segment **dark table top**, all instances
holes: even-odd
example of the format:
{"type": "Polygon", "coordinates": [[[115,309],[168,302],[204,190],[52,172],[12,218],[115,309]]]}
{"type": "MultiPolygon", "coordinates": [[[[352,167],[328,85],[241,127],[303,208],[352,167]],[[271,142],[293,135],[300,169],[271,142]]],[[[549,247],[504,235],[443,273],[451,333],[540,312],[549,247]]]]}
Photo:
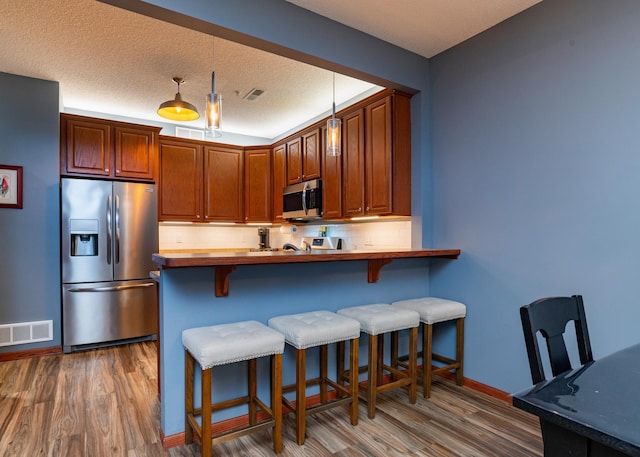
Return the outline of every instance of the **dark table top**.
{"type": "Polygon", "coordinates": [[[568,429],[632,456],[640,456],[640,343],[585,365],[578,369],[561,374],[551,380],[542,382],[513,396],[513,405],[534,414],[545,420],[568,429]]]}

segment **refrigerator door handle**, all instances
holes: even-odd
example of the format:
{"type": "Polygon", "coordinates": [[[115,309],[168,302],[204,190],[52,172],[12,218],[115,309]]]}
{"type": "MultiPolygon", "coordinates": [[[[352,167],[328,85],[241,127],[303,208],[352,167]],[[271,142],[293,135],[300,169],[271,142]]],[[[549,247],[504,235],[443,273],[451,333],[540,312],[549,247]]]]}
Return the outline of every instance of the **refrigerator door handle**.
{"type": "Polygon", "coordinates": [[[112,231],[111,208],[112,204],[111,197],[110,194],[107,198],[106,221],[107,243],[107,264],[111,265],[112,259],[112,231]]]}
{"type": "Polygon", "coordinates": [[[107,286],[101,287],[85,287],[73,288],[67,290],[70,292],[104,292],[125,290],[129,289],[142,288],[152,287],[156,284],[152,280],[151,282],[132,285],[107,286]]]}
{"type": "Polygon", "coordinates": [[[115,232],[116,230],[115,237],[115,263],[118,264],[120,263],[120,202],[119,195],[115,195],[115,232]]]}

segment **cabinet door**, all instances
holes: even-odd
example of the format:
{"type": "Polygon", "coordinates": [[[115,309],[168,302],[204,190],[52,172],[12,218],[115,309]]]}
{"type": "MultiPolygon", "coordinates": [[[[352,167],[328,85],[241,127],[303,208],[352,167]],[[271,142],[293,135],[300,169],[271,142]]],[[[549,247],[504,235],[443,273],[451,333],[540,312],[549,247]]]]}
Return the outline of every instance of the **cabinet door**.
{"type": "Polygon", "coordinates": [[[244,155],[242,149],[214,147],[206,147],[204,153],[204,207],[205,221],[243,222],[244,218],[243,197],[243,161],[244,155]]]}
{"type": "Polygon", "coordinates": [[[160,140],[159,205],[159,220],[164,221],[192,221],[197,222],[202,220],[202,191],[203,169],[202,146],[190,143],[170,140],[160,140]]]}
{"type": "Polygon", "coordinates": [[[322,164],[322,178],[323,218],[340,218],[342,214],[342,156],[330,156],[326,154],[324,146],[324,140],[326,137],[326,127],[323,127],[321,137],[323,139],[320,150],[323,157],[322,164]]]}
{"type": "Polygon", "coordinates": [[[365,143],[366,147],[365,152],[365,183],[366,204],[365,215],[382,215],[391,213],[392,209],[392,127],[391,96],[385,98],[369,105],[365,108],[365,126],[366,136],[365,143]]]}
{"type": "Polygon", "coordinates": [[[302,138],[300,137],[287,143],[287,184],[294,184],[302,181],[302,138]]]}
{"type": "Polygon", "coordinates": [[[270,154],[270,149],[245,150],[245,221],[250,222],[267,222],[271,221],[271,211],[270,211],[272,199],[271,192],[271,182],[270,175],[271,171],[270,154]]]}
{"type": "Polygon", "coordinates": [[[109,125],[105,123],[83,121],[72,119],[66,119],[66,134],[65,155],[66,167],[62,172],[74,174],[86,174],[104,176],[109,176],[111,173],[111,166],[112,160],[111,129],[109,125]]]}
{"type": "Polygon", "coordinates": [[[142,130],[131,128],[115,127],[115,172],[114,176],[139,180],[155,181],[155,168],[157,159],[156,132],[142,130]]]}
{"type": "Polygon", "coordinates": [[[318,129],[304,135],[303,138],[302,170],[302,180],[304,181],[321,177],[320,176],[320,170],[321,160],[320,147],[321,143],[320,138],[320,130],[318,129]]]}
{"type": "Polygon", "coordinates": [[[287,185],[286,166],[286,145],[281,145],[274,148],[273,153],[272,193],[273,197],[272,199],[273,217],[274,222],[283,222],[283,188],[287,185]]]}
{"type": "Polygon", "coordinates": [[[364,193],[365,189],[364,184],[364,172],[365,168],[364,157],[365,152],[364,139],[364,111],[360,109],[343,117],[343,160],[342,164],[343,192],[343,215],[346,217],[363,216],[364,212],[364,193]]]}

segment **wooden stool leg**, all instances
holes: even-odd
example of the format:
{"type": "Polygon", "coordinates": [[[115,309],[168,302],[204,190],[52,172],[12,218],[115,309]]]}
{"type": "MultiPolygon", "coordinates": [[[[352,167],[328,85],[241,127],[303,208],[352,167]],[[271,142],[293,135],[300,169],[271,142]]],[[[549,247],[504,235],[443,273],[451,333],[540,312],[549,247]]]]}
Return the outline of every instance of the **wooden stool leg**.
{"type": "Polygon", "coordinates": [[[257,405],[256,402],[257,391],[256,372],[256,359],[250,359],[248,362],[248,388],[249,402],[248,406],[249,418],[249,424],[255,426],[256,422],[257,405]]]}
{"type": "Polygon", "coordinates": [[[377,387],[378,371],[379,371],[378,366],[379,361],[378,356],[378,335],[369,335],[368,342],[368,377],[367,400],[367,405],[368,417],[372,420],[375,416],[377,387]]]}
{"type": "Polygon", "coordinates": [[[301,445],[304,444],[305,438],[306,410],[306,349],[297,349],[296,352],[296,434],[297,444],[301,445]]]}
{"type": "MultiPolygon", "coordinates": [[[[359,387],[359,360],[358,362],[359,354],[359,338],[350,340],[350,371],[349,388],[351,397],[350,410],[351,425],[358,425],[358,409],[359,387]]],[[[342,363],[345,359],[338,359],[342,363]]]]}
{"type": "Polygon", "coordinates": [[[423,338],[423,380],[424,398],[429,398],[430,394],[432,378],[432,339],[433,325],[425,323],[423,329],[424,333],[423,338]]]}
{"type": "Polygon", "coordinates": [[[328,345],[321,345],[320,348],[320,365],[319,369],[320,373],[320,400],[322,404],[327,403],[328,399],[328,390],[327,386],[328,370],[328,345]]]}
{"type": "Polygon", "coordinates": [[[458,386],[463,386],[464,376],[463,368],[464,360],[464,318],[459,318],[456,323],[456,360],[459,365],[456,371],[456,382],[458,386]]]}
{"type": "Polygon", "coordinates": [[[409,364],[408,375],[411,381],[409,385],[409,400],[411,404],[415,404],[417,399],[417,360],[417,351],[418,329],[417,325],[416,327],[409,329],[410,336],[409,341],[409,364]]]}
{"type": "MultiPolygon", "coordinates": [[[[337,368],[336,375],[336,380],[339,385],[344,386],[345,384],[345,371],[344,367],[345,357],[345,341],[338,341],[336,347],[336,361],[337,359],[336,368],[337,368]]],[[[336,390],[336,394],[337,398],[343,397],[342,391],[336,390]]]]}
{"type": "MultiPolygon", "coordinates": [[[[390,339],[390,366],[397,370],[399,365],[398,364],[398,359],[399,349],[398,345],[399,337],[398,339],[399,331],[392,331],[390,339]]],[[[397,376],[394,374],[392,374],[392,379],[393,381],[397,380],[397,376]]]]}
{"type": "Polygon", "coordinates": [[[282,450],[282,354],[278,354],[271,356],[271,406],[274,422],[272,433],[273,446],[275,453],[280,453],[282,450]]]}
{"type": "Polygon", "coordinates": [[[202,371],[201,376],[202,403],[201,432],[201,449],[202,457],[211,457],[212,453],[212,433],[211,429],[212,397],[212,369],[210,368],[202,371]]]}
{"type": "Polygon", "coordinates": [[[188,351],[185,351],[185,444],[191,444],[193,440],[193,431],[188,417],[193,414],[194,409],[193,405],[194,401],[193,397],[194,393],[194,359],[188,351]]]}
{"type": "Polygon", "coordinates": [[[384,375],[384,334],[379,334],[381,335],[377,335],[377,358],[378,362],[377,367],[377,374],[376,387],[383,385],[384,375]]]}

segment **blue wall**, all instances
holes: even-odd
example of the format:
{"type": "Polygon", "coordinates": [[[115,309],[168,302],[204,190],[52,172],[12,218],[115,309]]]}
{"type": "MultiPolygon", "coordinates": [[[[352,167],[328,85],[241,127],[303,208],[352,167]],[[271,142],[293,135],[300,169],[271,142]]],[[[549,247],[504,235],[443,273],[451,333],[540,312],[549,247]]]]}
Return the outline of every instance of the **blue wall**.
{"type": "Polygon", "coordinates": [[[461,259],[431,272],[431,293],[461,299],[469,305],[466,339],[465,376],[511,392],[531,384],[517,308],[543,296],[583,294],[595,358],[639,341],[640,208],[637,201],[640,194],[640,86],[637,79],[640,72],[640,2],[630,1],[565,0],[560,2],[546,1],[431,60],[432,69],[434,244],[461,247],[461,259]]]}
{"type": "Polygon", "coordinates": [[[60,259],[59,250],[59,91],[58,83],[29,78],[0,72],[0,165],[23,166],[23,209],[0,208],[0,324],[45,320],[53,320],[54,341],[0,347],[0,352],[9,352],[61,345],[60,259]]]}

